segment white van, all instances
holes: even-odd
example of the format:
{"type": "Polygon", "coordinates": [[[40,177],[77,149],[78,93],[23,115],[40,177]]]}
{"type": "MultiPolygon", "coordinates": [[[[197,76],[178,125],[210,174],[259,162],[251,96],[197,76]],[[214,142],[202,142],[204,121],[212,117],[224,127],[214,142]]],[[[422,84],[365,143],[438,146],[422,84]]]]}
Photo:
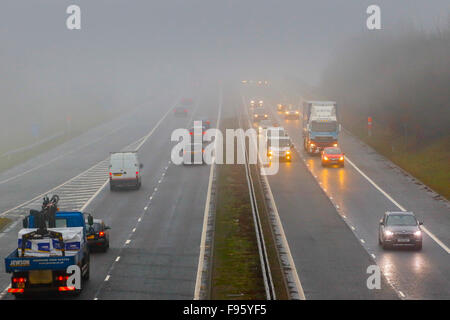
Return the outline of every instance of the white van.
{"type": "Polygon", "coordinates": [[[133,187],[138,190],[141,186],[141,177],[140,170],[143,166],[139,161],[136,152],[126,151],[128,152],[115,152],[111,153],[109,169],[110,185],[110,190],[114,190],[120,187],[133,187]]]}

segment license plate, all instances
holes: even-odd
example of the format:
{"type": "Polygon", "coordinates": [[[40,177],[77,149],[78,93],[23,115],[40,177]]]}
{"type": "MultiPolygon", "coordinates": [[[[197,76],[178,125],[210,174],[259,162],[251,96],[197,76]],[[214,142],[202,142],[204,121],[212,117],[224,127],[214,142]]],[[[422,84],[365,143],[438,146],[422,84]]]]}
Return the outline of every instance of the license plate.
{"type": "Polygon", "coordinates": [[[396,241],[403,243],[410,242],[410,239],[408,238],[400,238],[396,241]]]}
{"type": "Polygon", "coordinates": [[[29,272],[29,279],[31,284],[47,284],[52,283],[52,271],[50,270],[35,270],[29,272]]]}
{"type": "Polygon", "coordinates": [[[93,235],[91,235],[87,237],[88,240],[93,239],[96,237],[93,235]]]}
{"type": "Polygon", "coordinates": [[[17,284],[17,288],[22,289],[26,288],[25,287],[25,283],[24,282],[20,282],[17,284]]]}
{"type": "Polygon", "coordinates": [[[114,176],[122,176],[122,173],[114,173],[114,176]]]}

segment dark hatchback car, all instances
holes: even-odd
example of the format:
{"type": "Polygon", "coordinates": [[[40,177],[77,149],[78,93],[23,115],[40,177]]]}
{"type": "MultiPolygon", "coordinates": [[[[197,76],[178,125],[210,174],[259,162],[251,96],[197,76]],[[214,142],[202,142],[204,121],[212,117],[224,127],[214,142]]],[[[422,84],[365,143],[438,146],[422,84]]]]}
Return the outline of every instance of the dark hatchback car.
{"type": "Polygon", "coordinates": [[[385,249],[395,246],[408,246],[413,247],[418,250],[422,250],[422,232],[420,227],[423,223],[418,221],[412,212],[386,212],[380,221],[379,230],[379,244],[385,249]]]}
{"type": "Polygon", "coordinates": [[[110,227],[105,225],[104,221],[99,219],[94,219],[92,225],[89,224],[88,220],[86,220],[86,234],[88,245],[90,249],[99,249],[105,252],[109,249],[109,233],[110,227]]]}

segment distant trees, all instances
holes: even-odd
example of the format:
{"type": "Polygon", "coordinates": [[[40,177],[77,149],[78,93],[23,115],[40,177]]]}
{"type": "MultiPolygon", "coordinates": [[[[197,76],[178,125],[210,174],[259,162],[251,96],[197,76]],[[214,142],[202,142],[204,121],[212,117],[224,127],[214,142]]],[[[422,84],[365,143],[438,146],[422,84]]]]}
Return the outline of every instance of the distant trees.
{"type": "Polygon", "coordinates": [[[320,92],[328,98],[339,101],[343,123],[350,128],[361,129],[366,126],[368,115],[374,119],[374,126],[393,136],[407,135],[413,145],[421,145],[433,138],[450,135],[450,27],[445,30],[440,30],[430,33],[414,30],[394,35],[388,34],[384,31],[362,36],[356,40],[346,44],[335,57],[324,73],[321,81],[320,92]]]}

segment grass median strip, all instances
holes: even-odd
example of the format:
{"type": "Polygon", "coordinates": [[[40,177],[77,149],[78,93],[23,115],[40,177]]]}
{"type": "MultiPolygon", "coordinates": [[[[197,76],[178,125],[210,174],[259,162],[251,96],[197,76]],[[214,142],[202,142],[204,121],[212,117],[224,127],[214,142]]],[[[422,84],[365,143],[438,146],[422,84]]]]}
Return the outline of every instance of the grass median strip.
{"type": "Polygon", "coordinates": [[[218,192],[216,210],[215,234],[213,255],[211,299],[225,300],[230,299],[265,299],[265,290],[263,282],[255,233],[247,184],[245,176],[245,169],[243,165],[217,165],[218,175],[218,192]]]}

